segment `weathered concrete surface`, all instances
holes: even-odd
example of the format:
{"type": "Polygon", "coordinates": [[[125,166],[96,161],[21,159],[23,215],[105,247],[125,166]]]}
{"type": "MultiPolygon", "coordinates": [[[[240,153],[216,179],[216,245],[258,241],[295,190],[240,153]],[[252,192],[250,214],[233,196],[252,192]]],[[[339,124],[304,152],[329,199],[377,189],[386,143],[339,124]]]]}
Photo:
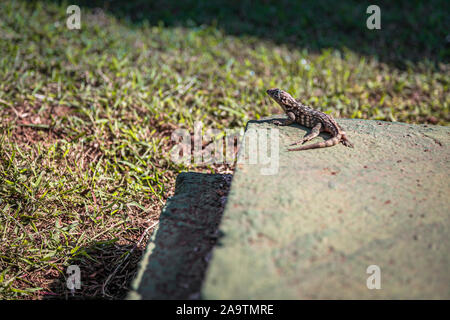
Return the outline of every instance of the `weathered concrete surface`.
{"type": "MultiPolygon", "coordinates": [[[[307,130],[299,126],[280,127],[280,168],[276,175],[261,175],[260,165],[238,164],[234,177],[220,228],[224,236],[215,248],[202,291],[202,297],[208,299],[395,299],[450,298],[450,147],[450,127],[415,125],[388,122],[343,119],[339,120],[356,148],[352,149],[340,145],[330,148],[292,152],[286,152],[287,145],[303,135],[307,130]],[[381,270],[381,290],[368,290],[366,283],[368,276],[366,270],[369,265],[378,265],[381,270]]],[[[248,123],[248,128],[275,128],[270,122],[256,121],[248,123]]],[[[241,149],[239,157],[244,160],[249,154],[241,149]]]]}
{"type": "Polygon", "coordinates": [[[200,299],[200,290],[213,245],[216,241],[218,236],[217,232],[231,180],[231,175],[209,174],[186,172],[177,176],[175,194],[167,202],[161,214],[158,229],[154,232],[143,256],[137,274],[127,298],[132,299],[200,299]]]}

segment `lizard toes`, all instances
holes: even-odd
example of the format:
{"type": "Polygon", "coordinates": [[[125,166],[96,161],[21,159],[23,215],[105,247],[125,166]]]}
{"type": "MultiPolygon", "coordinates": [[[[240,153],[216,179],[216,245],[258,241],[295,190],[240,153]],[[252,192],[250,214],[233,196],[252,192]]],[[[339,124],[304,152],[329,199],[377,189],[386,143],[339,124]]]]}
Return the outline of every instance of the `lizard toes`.
{"type": "Polygon", "coordinates": [[[345,140],[342,142],[344,146],[352,148],[354,148],[354,145],[347,140],[345,140]]]}

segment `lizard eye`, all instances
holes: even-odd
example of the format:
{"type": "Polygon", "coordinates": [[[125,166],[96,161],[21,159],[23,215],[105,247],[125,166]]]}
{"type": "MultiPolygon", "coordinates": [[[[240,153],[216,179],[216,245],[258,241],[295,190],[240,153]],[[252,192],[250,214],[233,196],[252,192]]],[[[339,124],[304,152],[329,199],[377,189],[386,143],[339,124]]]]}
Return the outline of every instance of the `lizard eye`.
{"type": "Polygon", "coordinates": [[[281,90],[277,89],[276,91],[276,95],[279,100],[281,98],[281,94],[282,94],[281,90]]]}
{"type": "Polygon", "coordinates": [[[275,88],[273,89],[271,89],[267,90],[267,93],[274,98],[279,100],[280,98],[281,100],[282,94],[282,90],[275,88]]]}

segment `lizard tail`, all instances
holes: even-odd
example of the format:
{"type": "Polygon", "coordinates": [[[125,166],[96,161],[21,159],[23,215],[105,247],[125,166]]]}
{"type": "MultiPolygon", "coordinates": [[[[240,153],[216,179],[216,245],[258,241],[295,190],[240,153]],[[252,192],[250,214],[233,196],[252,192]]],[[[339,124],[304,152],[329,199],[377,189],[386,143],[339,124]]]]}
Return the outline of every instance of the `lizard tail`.
{"type": "Polygon", "coordinates": [[[310,149],[321,148],[330,147],[335,145],[339,143],[341,139],[341,136],[339,135],[324,141],[308,145],[301,146],[297,148],[289,149],[287,150],[289,151],[293,151],[306,150],[310,149]]]}

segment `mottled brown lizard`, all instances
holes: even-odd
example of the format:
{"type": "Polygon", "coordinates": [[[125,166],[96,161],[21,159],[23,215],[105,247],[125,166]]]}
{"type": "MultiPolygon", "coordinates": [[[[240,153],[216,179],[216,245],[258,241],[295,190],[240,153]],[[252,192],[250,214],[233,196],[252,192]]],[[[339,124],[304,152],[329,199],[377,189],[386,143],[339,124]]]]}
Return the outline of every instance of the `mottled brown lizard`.
{"type": "Polygon", "coordinates": [[[329,147],[341,143],[345,146],[353,148],[353,144],[348,139],[345,132],[343,130],[331,116],[305,105],[297,101],[285,91],[276,88],[267,90],[268,95],[280,105],[288,117],[289,118],[283,121],[283,122],[276,120],[273,123],[277,125],[284,126],[289,125],[295,122],[305,127],[312,128],[311,132],[298,141],[290,145],[303,144],[318,136],[322,132],[326,132],[330,133],[332,137],[324,141],[308,145],[301,146],[296,148],[288,149],[290,151],[306,150],[311,149],[329,147]]]}

